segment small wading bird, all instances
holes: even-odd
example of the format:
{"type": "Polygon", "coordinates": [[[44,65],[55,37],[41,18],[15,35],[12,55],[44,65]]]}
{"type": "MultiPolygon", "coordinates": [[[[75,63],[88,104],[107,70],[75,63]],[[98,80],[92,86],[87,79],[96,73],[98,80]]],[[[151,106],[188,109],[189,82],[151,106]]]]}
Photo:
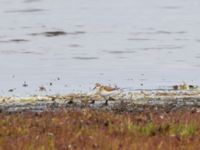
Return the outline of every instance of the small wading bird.
{"type": "Polygon", "coordinates": [[[173,88],[175,90],[193,90],[198,89],[198,86],[192,85],[188,85],[185,83],[178,85],[174,85],[173,88]]]}
{"type": "Polygon", "coordinates": [[[96,83],[94,88],[95,92],[96,95],[100,95],[102,97],[106,100],[105,104],[107,105],[108,104],[108,100],[115,100],[112,96],[115,94],[117,94],[121,91],[120,88],[119,89],[116,85],[115,87],[107,86],[97,83],[96,83]]]}

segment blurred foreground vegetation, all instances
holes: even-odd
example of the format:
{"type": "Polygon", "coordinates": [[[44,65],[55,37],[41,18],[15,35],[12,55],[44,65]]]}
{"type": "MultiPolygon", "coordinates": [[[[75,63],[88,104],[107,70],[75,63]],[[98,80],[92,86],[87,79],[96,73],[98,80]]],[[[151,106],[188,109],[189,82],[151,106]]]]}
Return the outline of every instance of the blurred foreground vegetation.
{"type": "Polygon", "coordinates": [[[57,112],[50,112],[36,113],[30,112],[7,114],[9,113],[0,113],[0,150],[11,150],[15,149],[24,150],[45,150],[68,149],[125,149],[136,150],[140,149],[144,150],[171,149],[200,149],[200,113],[193,111],[184,112],[186,111],[162,113],[146,111],[138,113],[117,113],[102,111],[98,111],[86,109],[80,110],[61,110],[57,112]]]}

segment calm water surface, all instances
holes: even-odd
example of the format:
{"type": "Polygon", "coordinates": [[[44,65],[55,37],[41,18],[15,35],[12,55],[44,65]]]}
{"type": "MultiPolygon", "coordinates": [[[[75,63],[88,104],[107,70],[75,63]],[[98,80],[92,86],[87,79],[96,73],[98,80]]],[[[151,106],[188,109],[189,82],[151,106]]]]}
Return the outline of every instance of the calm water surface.
{"type": "Polygon", "coordinates": [[[90,90],[96,82],[107,84],[116,84],[121,87],[127,89],[135,89],[146,88],[150,89],[164,87],[178,83],[186,82],[192,84],[200,85],[200,32],[199,28],[200,24],[200,0],[106,0],[32,0],[0,0],[0,19],[1,17],[0,29],[0,95],[15,95],[46,94],[65,93],[90,90]],[[47,92],[39,92],[38,87],[43,86],[47,89],[47,92]],[[25,81],[29,86],[23,87],[25,81]],[[8,89],[12,89],[9,93],[8,89]]]}

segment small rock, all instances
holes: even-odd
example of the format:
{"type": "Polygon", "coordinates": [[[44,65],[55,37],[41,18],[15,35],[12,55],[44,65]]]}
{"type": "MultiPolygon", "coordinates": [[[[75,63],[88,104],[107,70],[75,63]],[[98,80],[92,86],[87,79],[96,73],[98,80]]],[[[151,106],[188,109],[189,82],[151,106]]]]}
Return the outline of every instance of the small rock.
{"type": "Polygon", "coordinates": [[[46,88],[44,86],[41,86],[39,87],[39,91],[43,92],[41,91],[46,91],[46,88]]]}
{"type": "Polygon", "coordinates": [[[28,85],[25,80],[22,86],[25,87],[29,86],[28,85]]]}
{"type": "Polygon", "coordinates": [[[13,88],[14,89],[9,89],[8,92],[14,92],[15,89],[13,88]]]}

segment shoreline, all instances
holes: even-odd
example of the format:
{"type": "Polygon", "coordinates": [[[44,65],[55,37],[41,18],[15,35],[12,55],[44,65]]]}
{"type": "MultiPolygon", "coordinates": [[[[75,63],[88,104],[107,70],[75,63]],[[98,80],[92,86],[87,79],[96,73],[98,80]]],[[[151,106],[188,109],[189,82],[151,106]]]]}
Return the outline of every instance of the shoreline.
{"type": "Polygon", "coordinates": [[[188,110],[197,109],[199,112],[200,108],[200,90],[196,89],[197,90],[152,90],[130,91],[121,91],[111,94],[106,100],[103,96],[96,93],[75,93],[64,95],[54,95],[38,96],[16,97],[6,97],[0,96],[0,112],[21,112],[28,111],[35,112],[52,111],[56,111],[62,108],[66,108],[81,109],[86,108],[99,110],[116,111],[134,112],[143,111],[145,108],[165,111],[188,110]]]}

